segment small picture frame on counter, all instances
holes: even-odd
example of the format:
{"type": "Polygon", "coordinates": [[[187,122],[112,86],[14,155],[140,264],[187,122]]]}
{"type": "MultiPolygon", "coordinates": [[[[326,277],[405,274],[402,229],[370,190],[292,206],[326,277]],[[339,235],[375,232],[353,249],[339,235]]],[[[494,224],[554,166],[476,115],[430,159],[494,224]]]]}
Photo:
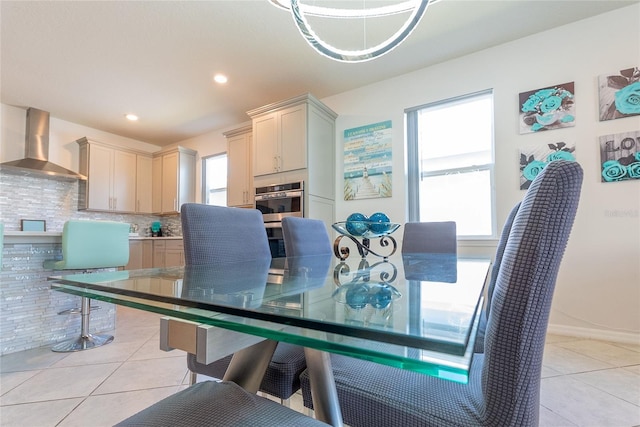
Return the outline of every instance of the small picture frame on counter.
{"type": "Polygon", "coordinates": [[[21,219],[21,231],[36,232],[46,232],[46,220],[33,220],[21,219]]]}

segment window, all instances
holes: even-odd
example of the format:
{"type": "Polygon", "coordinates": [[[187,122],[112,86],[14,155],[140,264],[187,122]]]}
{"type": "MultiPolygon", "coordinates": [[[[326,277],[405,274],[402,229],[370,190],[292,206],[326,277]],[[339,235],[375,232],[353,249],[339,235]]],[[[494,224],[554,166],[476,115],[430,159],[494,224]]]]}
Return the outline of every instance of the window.
{"type": "Polygon", "coordinates": [[[459,238],[495,237],[493,175],[493,91],[483,91],[406,110],[407,128],[409,221],[455,221],[459,238]]]}
{"type": "Polygon", "coordinates": [[[227,154],[224,153],[203,158],[203,202],[208,205],[227,206],[227,154]]]}

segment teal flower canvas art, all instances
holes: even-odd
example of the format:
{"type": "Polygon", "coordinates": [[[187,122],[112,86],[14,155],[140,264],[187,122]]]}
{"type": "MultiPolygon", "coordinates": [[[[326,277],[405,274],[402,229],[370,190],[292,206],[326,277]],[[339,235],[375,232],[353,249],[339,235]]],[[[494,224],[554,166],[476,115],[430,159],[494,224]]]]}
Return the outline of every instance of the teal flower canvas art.
{"type": "Polygon", "coordinates": [[[550,143],[545,146],[524,148],[520,148],[520,190],[527,190],[535,178],[550,162],[557,160],[562,160],[575,161],[575,145],[570,146],[563,142],[550,143]]]}
{"type": "Polygon", "coordinates": [[[601,182],[615,182],[640,179],[640,131],[639,131],[600,136],[601,165],[601,182]]]}
{"type": "Polygon", "coordinates": [[[575,102],[574,97],[575,93],[574,84],[575,83],[571,82],[525,92],[519,94],[519,106],[520,134],[530,133],[575,126],[575,102]]]}
{"type": "Polygon", "coordinates": [[[640,115],[640,69],[637,67],[621,70],[616,74],[603,75],[599,76],[599,115],[600,121],[604,121],[609,120],[640,115]]]}

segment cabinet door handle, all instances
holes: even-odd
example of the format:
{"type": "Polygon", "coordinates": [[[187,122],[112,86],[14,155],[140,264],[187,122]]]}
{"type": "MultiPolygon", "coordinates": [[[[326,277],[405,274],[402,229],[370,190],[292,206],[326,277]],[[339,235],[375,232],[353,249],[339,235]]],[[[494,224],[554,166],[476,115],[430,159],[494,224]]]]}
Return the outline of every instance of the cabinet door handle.
{"type": "Polygon", "coordinates": [[[178,200],[174,198],[174,210],[177,211],[178,211],[177,201],[178,200]]]}
{"type": "Polygon", "coordinates": [[[114,198],[113,201],[113,210],[117,210],[117,198],[114,198]]]}
{"type": "Polygon", "coordinates": [[[113,198],[109,197],[109,208],[111,211],[113,203],[113,198]]]}

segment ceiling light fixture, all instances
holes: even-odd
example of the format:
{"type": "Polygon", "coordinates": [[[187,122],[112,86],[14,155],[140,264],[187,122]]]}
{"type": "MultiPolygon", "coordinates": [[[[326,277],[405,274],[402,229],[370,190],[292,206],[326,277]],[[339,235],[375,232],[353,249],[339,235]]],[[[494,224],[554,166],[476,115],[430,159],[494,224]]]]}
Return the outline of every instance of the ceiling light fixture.
{"type": "Polygon", "coordinates": [[[227,83],[228,79],[225,75],[221,74],[216,74],[213,79],[214,79],[214,81],[220,84],[222,84],[227,83]]]}
{"type": "Polygon", "coordinates": [[[371,8],[351,9],[340,9],[302,4],[297,0],[286,1],[282,0],[269,0],[276,6],[290,10],[295,23],[305,40],[319,53],[336,61],[357,63],[371,60],[390,52],[407,38],[415,28],[423,16],[429,3],[434,3],[429,0],[414,0],[401,2],[397,4],[371,8]],[[327,18],[345,18],[349,19],[360,18],[374,18],[392,15],[405,12],[411,12],[409,17],[398,31],[381,43],[370,48],[359,50],[346,50],[337,48],[322,40],[313,30],[307,21],[306,16],[313,16],[327,18]]]}
{"type": "Polygon", "coordinates": [[[139,119],[137,115],[133,114],[126,114],[125,117],[130,121],[137,121],[139,119]]]}

